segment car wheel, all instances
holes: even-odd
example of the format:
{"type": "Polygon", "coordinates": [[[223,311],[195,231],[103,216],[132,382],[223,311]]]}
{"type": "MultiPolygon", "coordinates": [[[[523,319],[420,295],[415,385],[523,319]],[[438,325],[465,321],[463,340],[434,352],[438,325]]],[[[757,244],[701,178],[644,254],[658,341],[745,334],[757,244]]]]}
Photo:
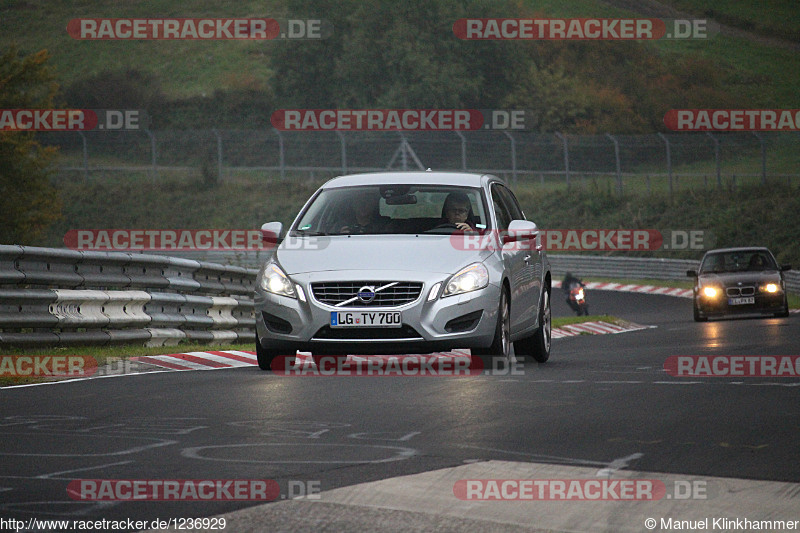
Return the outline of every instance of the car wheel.
{"type": "Polygon", "coordinates": [[[697,322],[705,322],[709,319],[707,317],[701,316],[700,312],[696,303],[697,302],[693,303],[693,312],[694,320],[697,322]]]}
{"type": "Polygon", "coordinates": [[[507,292],[505,288],[502,289],[498,309],[498,318],[492,345],[488,348],[472,349],[471,353],[480,357],[482,361],[485,370],[493,369],[493,357],[500,357],[507,363],[511,363],[510,356],[511,347],[510,338],[510,307],[507,292]]]}
{"type": "Polygon", "coordinates": [[[782,311],[778,313],[775,314],[776,317],[788,317],[790,313],[789,312],[788,303],[788,299],[784,299],[784,306],[782,311]]]}
{"type": "Polygon", "coordinates": [[[550,300],[550,290],[546,289],[542,296],[542,301],[539,313],[539,322],[540,326],[532,336],[519,340],[514,343],[515,353],[532,357],[536,362],[543,363],[549,360],[552,336],[552,326],[550,300]]]}
{"type": "Polygon", "coordinates": [[[285,350],[266,349],[261,344],[257,334],[255,338],[256,348],[256,353],[258,365],[261,370],[272,370],[271,366],[274,359],[282,353],[286,354],[285,350]]]}

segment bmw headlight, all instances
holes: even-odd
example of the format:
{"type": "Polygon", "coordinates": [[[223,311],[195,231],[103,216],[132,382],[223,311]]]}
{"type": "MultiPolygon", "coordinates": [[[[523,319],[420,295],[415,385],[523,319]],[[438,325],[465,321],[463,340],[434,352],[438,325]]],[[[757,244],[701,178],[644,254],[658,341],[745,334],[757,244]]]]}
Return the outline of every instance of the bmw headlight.
{"type": "Polygon", "coordinates": [[[273,262],[268,262],[260,273],[258,282],[261,288],[268,292],[292,298],[297,298],[297,294],[292,283],[287,276],[277,264],[273,262]]]}
{"type": "Polygon", "coordinates": [[[450,296],[469,292],[481,289],[487,286],[489,281],[489,274],[487,269],[482,263],[474,263],[461,270],[452,277],[446,284],[442,297],[450,296]]]}
{"type": "Polygon", "coordinates": [[[768,283],[762,287],[762,291],[769,293],[775,293],[779,292],[780,288],[779,284],[773,283],[768,283]]]}
{"type": "Polygon", "coordinates": [[[717,288],[709,286],[705,286],[702,291],[703,295],[709,298],[715,298],[718,294],[719,292],[717,288]]]}

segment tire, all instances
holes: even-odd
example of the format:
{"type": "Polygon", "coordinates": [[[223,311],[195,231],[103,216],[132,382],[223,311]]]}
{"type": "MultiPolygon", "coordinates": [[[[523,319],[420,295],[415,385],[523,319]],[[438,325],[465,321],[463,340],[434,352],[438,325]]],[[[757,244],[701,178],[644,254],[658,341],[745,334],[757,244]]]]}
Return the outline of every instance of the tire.
{"type": "Polygon", "coordinates": [[[498,357],[504,359],[506,363],[511,363],[510,354],[511,350],[510,333],[510,303],[508,297],[507,291],[504,286],[501,292],[501,296],[498,306],[498,318],[492,345],[488,348],[471,349],[472,354],[480,357],[483,364],[484,370],[491,370],[495,368],[493,358],[498,357]]]}
{"type": "Polygon", "coordinates": [[[705,322],[709,319],[707,317],[701,316],[698,308],[696,304],[697,303],[693,303],[693,313],[694,321],[699,322],[705,322]]]}
{"type": "Polygon", "coordinates": [[[257,332],[255,338],[257,360],[259,368],[262,370],[272,370],[271,366],[274,359],[283,353],[286,354],[286,350],[267,349],[261,346],[257,332]]]}
{"type": "Polygon", "coordinates": [[[785,299],[784,304],[783,310],[780,312],[775,314],[775,317],[780,317],[778,318],[787,317],[790,315],[788,305],[788,299],[785,299]]]}
{"type": "Polygon", "coordinates": [[[550,295],[550,290],[548,287],[542,295],[542,300],[539,312],[539,322],[540,326],[533,335],[524,339],[514,342],[515,353],[532,357],[537,363],[544,363],[549,359],[551,346],[552,334],[551,316],[550,295]]]}

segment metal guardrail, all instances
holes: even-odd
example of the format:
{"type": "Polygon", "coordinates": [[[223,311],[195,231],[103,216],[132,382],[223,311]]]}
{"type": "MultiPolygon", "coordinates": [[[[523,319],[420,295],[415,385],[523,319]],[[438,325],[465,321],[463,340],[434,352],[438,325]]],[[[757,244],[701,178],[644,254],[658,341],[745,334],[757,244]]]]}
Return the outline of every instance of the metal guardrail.
{"type": "MultiPolygon", "coordinates": [[[[174,345],[184,339],[196,342],[228,343],[237,341],[250,342],[254,335],[255,318],[252,295],[258,269],[240,266],[219,264],[184,258],[114,252],[90,252],[9,245],[0,245],[0,345],[22,346],[137,343],[153,346],[174,345]]],[[[568,271],[584,277],[679,280],[686,280],[686,270],[698,267],[698,261],[657,258],[555,254],[549,256],[555,277],[559,277],[568,271]]],[[[800,295],[800,271],[787,271],[786,284],[789,291],[800,295]]]]}
{"type": "Polygon", "coordinates": [[[176,344],[183,339],[199,342],[227,343],[237,341],[250,342],[254,335],[255,322],[252,296],[257,270],[183,258],[114,252],[87,252],[0,244],[0,345],[56,345],[136,343],[155,346],[176,344]]]}
{"type": "MultiPolygon", "coordinates": [[[[699,268],[699,260],[693,260],[662,258],[652,258],[564,254],[548,254],[553,270],[554,276],[561,276],[569,271],[585,277],[595,277],[619,279],[652,279],[690,281],[686,276],[686,270],[699,268]]],[[[231,252],[227,251],[195,251],[181,254],[188,258],[251,268],[259,268],[270,258],[272,251],[231,252]]],[[[800,270],[785,271],[786,286],[790,293],[800,294],[800,270]]]]}
{"type": "MultiPolygon", "coordinates": [[[[593,277],[627,279],[688,280],[685,271],[699,268],[699,261],[661,258],[647,258],[612,256],[597,256],[561,254],[549,256],[554,277],[562,276],[567,272],[571,272],[582,277],[593,277]]],[[[785,273],[786,290],[794,294],[800,294],[800,271],[790,270],[785,273]]]]}

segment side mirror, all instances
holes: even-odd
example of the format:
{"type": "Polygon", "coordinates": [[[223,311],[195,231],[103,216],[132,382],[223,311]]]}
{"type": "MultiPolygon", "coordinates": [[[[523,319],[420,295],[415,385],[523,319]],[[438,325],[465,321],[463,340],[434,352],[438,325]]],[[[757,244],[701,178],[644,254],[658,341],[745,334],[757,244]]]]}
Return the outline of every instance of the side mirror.
{"type": "Polygon", "coordinates": [[[262,239],[264,243],[271,247],[277,246],[281,242],[282,222],[270,222],[262,225],[261,227],[262,239]]]}
{"type": "Polygon", "coordinates": [[[786,271],[791,270],[792,266],[791,264],[783,264],[785,265],[781,265],[780,270],[782,271],[786,271]]]}
{"type": "Polygon", "coordinates": [[[696,270],[687,270],[686,273],[687,277],[694,277],[694,278],[698,277],[698,274],[696,270]]]}
{"type": "Polygon", "coordinates": [[[503,244],[527,240],[532,240],[536,238],[539,233],[537,225],[534,222],[525,220],[512,220],[509,225],[508,231],[503,233],[502,240],[503,244]]]}

